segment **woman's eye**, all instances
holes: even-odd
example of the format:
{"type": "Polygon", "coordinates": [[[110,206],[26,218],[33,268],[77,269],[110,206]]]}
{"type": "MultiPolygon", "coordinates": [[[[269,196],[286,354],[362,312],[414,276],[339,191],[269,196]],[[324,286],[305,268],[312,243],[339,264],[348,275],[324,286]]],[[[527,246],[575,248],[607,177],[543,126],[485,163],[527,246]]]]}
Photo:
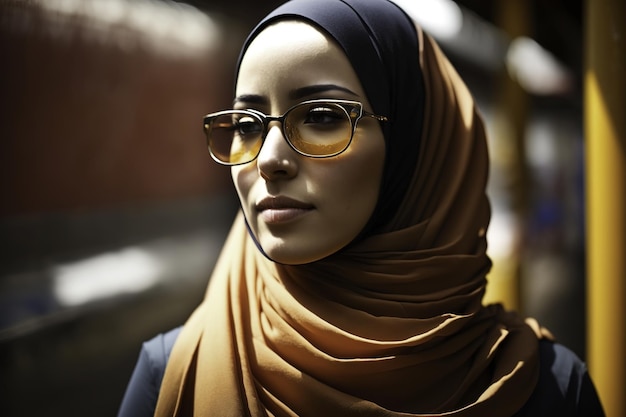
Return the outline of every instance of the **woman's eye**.
{"type": "Polygon", "coordinates": [[[332,124],[337,123],[342,121],[346,117],[339,110],[331,108],[325,107],[316,107],[318,108],[313,108],[308,111],[305,117],[304,124],[332,124]]]}
{"type": "Polygon", "coordinates": [[[235,121],[234,126],[235,130],[241,135],[248,135],[257,134],[261,132],[261,126],[259,122],[254,119],[250,117],[243,117],[235,121]]]}

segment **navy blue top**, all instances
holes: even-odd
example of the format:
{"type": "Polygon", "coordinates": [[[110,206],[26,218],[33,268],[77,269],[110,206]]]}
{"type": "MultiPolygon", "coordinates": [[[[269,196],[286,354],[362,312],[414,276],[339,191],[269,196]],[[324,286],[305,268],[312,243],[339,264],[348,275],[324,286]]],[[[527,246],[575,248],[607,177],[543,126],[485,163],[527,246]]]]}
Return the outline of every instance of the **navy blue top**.
{"type": "MultiPolygon", "coordinates": [[[[587,371],[586,365],[571,351],[562,345],[548,341],[540,341],[540,361],[541,365],[539,381],[530,399],[514,417],[605,417],[604,413],[595,389],[587,371]]],[[[167,333],[162,334],[144,343],[119,411],[118,417],[153,417],[160,387],[169,355],[180,330],[177,328],[167,333]]]]}

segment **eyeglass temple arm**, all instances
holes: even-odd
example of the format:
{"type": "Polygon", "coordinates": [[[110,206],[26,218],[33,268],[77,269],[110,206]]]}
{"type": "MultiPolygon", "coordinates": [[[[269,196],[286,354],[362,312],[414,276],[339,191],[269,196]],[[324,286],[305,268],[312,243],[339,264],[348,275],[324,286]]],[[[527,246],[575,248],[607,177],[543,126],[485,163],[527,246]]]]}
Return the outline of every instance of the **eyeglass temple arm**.
{"type": "Polygon", "coordinates": [[[385,116],[383,116],[372,113],[365,111],[363,111],[363,115],[377,119],[379,121],[384,122],[388,121],[388,118],[385,116]]]}

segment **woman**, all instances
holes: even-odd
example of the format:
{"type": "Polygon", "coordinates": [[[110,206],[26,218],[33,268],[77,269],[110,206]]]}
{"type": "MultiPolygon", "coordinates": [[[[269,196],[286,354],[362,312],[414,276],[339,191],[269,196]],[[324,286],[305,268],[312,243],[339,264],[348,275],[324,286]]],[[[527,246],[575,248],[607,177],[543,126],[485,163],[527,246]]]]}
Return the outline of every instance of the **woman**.
{"type": "Polygon", "coordinates": [[[550,341],[537,323],[523,320],[495,305],[481,305],[490,266],[485,236],[490,214],[485,191],[488,163],[484,128],[468,90],[438,48],[397,6],[386,0],[293,0],[276,9],[255,28],[244,45],[238,67],[234,110],[211,114],[204,119],[211,155],[220,163],[230,166],[242,209],[233,226],[213,274],[206,298],[183,327],[145,344],[119,415],[148,415],[167,416],[294,416],[401,416],[418,415],[485,416],[602,415],[602,410],[584,365],[567,349],[550,341]]]}

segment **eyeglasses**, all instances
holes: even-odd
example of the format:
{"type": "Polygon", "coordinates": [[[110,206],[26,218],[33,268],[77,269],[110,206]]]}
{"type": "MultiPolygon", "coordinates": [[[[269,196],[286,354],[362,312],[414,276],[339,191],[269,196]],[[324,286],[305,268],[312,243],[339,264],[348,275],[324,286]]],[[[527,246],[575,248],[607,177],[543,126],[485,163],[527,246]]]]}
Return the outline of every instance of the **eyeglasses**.
{"type": "Polygon", "coordinates": [[[314,158],[325,158],[339,155],[350,146],[358,121],[363,117],[372,117],[380,121],[388,121],[387,117],[374,114],[363,110],[361,103],[356,101],[327,99],[329,100],[311,100],[300,103],[290,108],[281,116],[270,116],[256,110],[227,110],[205,115],[203,121],[208,147],[211,155],[216,162],[228,166],[244,164],[255,160],[260,152],[268,131],[268,124],[273,121],[281,122],[284,137],[293,150],[302,155],[314,158]]]}

